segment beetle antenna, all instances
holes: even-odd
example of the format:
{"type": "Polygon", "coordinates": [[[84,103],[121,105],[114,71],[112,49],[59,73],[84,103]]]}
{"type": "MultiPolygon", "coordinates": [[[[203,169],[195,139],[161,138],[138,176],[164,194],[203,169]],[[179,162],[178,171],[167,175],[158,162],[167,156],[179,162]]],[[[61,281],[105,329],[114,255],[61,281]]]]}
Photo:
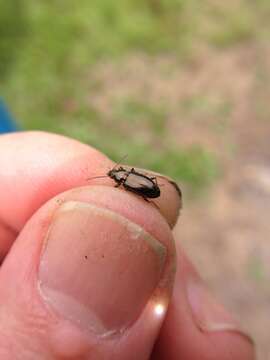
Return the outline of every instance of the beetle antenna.
{"type": "Polygon", "coordinates": [[[116,170],[115,169],[123,160],[127,158],[128,155],[126,154],[121,158],[120,159],[117,163],[116,163],[112,169],[112,170],[116,170]]]}
{"type": "Polygon", "coordinates": [[[94,179],[102,178],[106,178],[108,176],[98,176],[94,177],[88,178],[85,180],[88,181],[94,179]]]}
{"type": "MultiPolygon", "coordinates": [[[[125,158],[129,155],[125,154],[121,159],[120,157],[120,161],[118,161],[111,170],[114,170],[125,158]]],[[[107,176],[107,175],[105,176],[100,176],[92,177],[85,180],[88,181],[93,179],[102,178],[106,178],[107,176]]]]}

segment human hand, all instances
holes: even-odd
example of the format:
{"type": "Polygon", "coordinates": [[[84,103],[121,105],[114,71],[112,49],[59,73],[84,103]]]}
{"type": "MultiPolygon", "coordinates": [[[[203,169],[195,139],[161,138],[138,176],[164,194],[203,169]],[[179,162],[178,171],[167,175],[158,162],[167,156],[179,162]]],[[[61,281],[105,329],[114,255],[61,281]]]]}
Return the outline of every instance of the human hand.
{"type": "Polygon", "coordinates": [[[0,259],[2,263],[0,271],[0,359],[43,359],[115,359],[142,360],[146,359],[163,360],[254,360],[253,345],[249,338],[240,331],[232,318],[223,307],[212,300],[194,268],[179,246],[178,241],[175,247],[171,230],[177,219],[181,200],[174,186],[162,177],[161,197],[153,199],[158,207],[122,189],[114,189],[114,182],[110,178],[87,180],[92,177],[105,174],[114,165],[109,159],[93,148],[70,139],[52,134],[28,132],[0,136],[0,259]]]}

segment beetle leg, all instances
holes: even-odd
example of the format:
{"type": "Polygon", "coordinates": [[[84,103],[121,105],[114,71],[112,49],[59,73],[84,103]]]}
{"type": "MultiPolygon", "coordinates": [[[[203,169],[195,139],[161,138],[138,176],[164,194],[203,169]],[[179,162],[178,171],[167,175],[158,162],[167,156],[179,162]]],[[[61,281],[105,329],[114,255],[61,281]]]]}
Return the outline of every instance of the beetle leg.
{"type": "Polygon", "coordinates": [[[153,201],[150,201],[150,203],[154,205],[157,209],[160,209],[157,204],[153,201]]]}
{"type": "Polygon", "coordinates": [[[158,185],[157,182],[157,178],[155,177],[149,177],[150,179],[154,181],[156,185],[158,185]]]}
{"type": "Polygon", "coordinates": [[[143,196],[142,196],[145,201],[152,204],[153,205],[158,209],[160,208],[158,206],[154,201],[148,200],[148,198],[147,198],[143,196]]]}
{"type": "Polygon", "coordinates": [[[124,185],[130,173],[127,173],[123,179],[121,179],[121,184],[123,184],[124,185]]]}
{"type": "Polygon", "coordinates": [[[117,180],[117,184],[113,187],[117,188],[121,186],[123,183],[124,185],[124,183],[126,179],[124,178],[117,180]]]}

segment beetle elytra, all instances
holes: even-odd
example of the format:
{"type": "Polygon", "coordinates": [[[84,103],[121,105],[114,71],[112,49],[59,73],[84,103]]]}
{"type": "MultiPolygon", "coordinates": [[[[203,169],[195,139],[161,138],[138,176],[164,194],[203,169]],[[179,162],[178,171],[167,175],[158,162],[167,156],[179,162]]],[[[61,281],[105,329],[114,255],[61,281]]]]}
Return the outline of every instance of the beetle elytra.
{"type": "MultiPolygon", "coordinates": [[[[117,166],[120,164],[116,164],[112,169],[108,171],[106,175],[115,181],[116,185],[114,186],[117,187],[123,186],[125,190],[132,192],[140,196],[145,200],[148,201],[148,198],[158,198],[160,195],[160,188],[157,182],[156,177],[152,176],[147,176],[147,175],[137,171],[133,168],[127,169],[121,166],[117,166]]],[[[99,178],[103,178],[106,176],[100,176],[88,179],[89,180],[99,178]]]]}

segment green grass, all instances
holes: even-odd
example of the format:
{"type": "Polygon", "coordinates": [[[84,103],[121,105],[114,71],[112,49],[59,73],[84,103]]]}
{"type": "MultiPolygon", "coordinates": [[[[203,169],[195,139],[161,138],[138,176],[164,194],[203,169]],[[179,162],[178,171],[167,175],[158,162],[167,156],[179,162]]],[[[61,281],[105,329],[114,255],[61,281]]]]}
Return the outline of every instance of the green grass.
{"type": "Polygon", "coordinates": [[[181,110],[187,115],[192,116],[200,116],[200,117],[204,116],[211,117],[216,116],[220,118],[226,118],[231,115],[232,109],[232,104],[224,98],[221,99],[217,97],[202,95],[199,96],[195,95],[196,96],[191,96],[185,99],[180,105],[181,110]]]}
{"type": "Polygon", "coordinates": [[[119,126],[124,125],[128,127],[129,133],[132,129],[141,127],[144,128],[144,132],[149,131],[155,135],[159,135],[162,136],[166,130],[166,126],[167,110],[165,106],[157,105],[146,103],[133,99],[124,98],[114,104],[113,111],[113,117],[117,123],[118,122],[119,126]]]}
{"type": "Polygon", "coordinates": [[[166,134],[166,126],[165,118],[161,116],[161,110],[142,103],[129,100],[128,103],[124,102],[120,108],[123,118],[122,120],[117,120],[114,113],[109,120],[93,108],[89,108],[88,111],[77,111],[67,114],[56,122],[52,119],[49,121],[41,116],[39,119],[29,120],[24,122],[24,127],[31,129],[43,129],[64,134],[88,143],[102,151],[108,155],[117,162],[124,156],[127,155],[126,162],[131,165],[148,168],[154,171],[166,174],[178,181],[188,184],[191,190],[196,192],[203,189],[212,183],[219,173],[217,160],[213,155],[202,148],[197,146],[192,146],[188,148],[181,148],[177,147],[171,143],[169,135],[166,134]],[[156,114],[161,119],[156,122],[156,114]],[[141,134],[147,134],[147,136],[141,136],[141,134]]]}
{"type": "MultiPolygon", "coordinates": [[[[98,147],[116,160],[127,153],[129,162],[165,173],[190,184],[194,188],[200,188],[210,183],[217,173],[217,161],[205,149],[195,148],[183,148],[172,143],[167,124],[169,110],[164,104],[144,102],[125,96],[113,103],[109,116],[102,113],[84,98],[92,91],[102,92],[102,85],[94,82],[95,65],[103,61],[117,62],[125,56],[131,54],[146,54],[151,57],[171,55],[179,59],[186,59],[187,54],[192,56],[203,43],[213,46],[226,47],[234,46],[245,41],[256,39],[263,23],[264,37],[269,28],[266,16],[270,10],[267,0],[258,0],[253,3],[242,0],[238,0],[236,5],[221,4],[218,8],[211,1],[202,2],[198,0],[81,0],[80,2],[55,0],[48,1],[36,0],[0,0],[0,91],[23,127],[27,129],[41,129],[66,134],[98,147]]],[[[190,117],[200,114],[207,116],[219,116],[225,119],[229,116],[231,105],[225,102],[215,103],[203,96],[188,101],[184,106],[190,117]]],[[[183,110],[179,108],[179,118],[183,110]]]]}
{"type": "Polygon", "coordinates": [[[249,6],[243,7],[245,6],[241,5],[237,8],[232,8],[226,12],[220,11],[215,11],[215,19],[216,23],[214,25],[215,30],[209,33],[209,41],[217,46],[222,47],[226,47],[245,42],[245,41],[250,40],[255,37],[257,33],[256,28],[258,24],[256,24],[256,12],[253,12],[249,6]]]}
{"type": "Polygon", "coordinates": [[[18,49],[22,46],[26,36],[27,32],[27,25],[25,21],[25,17],[24,10],[20,1],[19,0],[7,1],[0,0],[0,82],[8,76],[9,72],[16,63],[16,59],[18,55],[18,49]],[[16,13],[16,16],[13,15],[16,13]]]}
{"type": "Polygon", "coordinates": [[[63,2],[59,0],[47,2],[39,0],[19,0],[7,2],[0,0],[0,13],[4,19],[3,25],[0,29],[0,49],[6,49],[0,53],[0,77],[5,75],[6,81],[0,83],[0,91],[12,105],[19,118],[25,118],[31,116],[36,120],[42,116],[49,120],[53,115],[57,120],[61,115],[61,104],[68,98],[75,99],[82,96],[84,79],[96,63],[105,59],[115,61],[126,53],[137,51],[144,51],[152,54],[164,51],[180,52],[186,42],[185,38],[190,30],[189,26],[185,21],[181,21],[188,6],[187,0],[158,0],[150,1],[120,0],[116,2],[109,0],[82,0],[79,4],[70,0],[63,2]],[[23,9],[18,19],[14,15],[16,7],[23,9]],[[159,4],[160,10],[156,9],[152,4],[159,4]],[[179,11],[175,12],[176,7],[179,11]]]}
{"type": "Polygon", "coordinates": [[[257,283],[261,284],[266,283],[267,279],[266,273],[267,273],[263,263],[259,255],[255,253],[250,259],[248,263],[247,270],[247,272],[251,279],[252,279],[257,283]]]}

